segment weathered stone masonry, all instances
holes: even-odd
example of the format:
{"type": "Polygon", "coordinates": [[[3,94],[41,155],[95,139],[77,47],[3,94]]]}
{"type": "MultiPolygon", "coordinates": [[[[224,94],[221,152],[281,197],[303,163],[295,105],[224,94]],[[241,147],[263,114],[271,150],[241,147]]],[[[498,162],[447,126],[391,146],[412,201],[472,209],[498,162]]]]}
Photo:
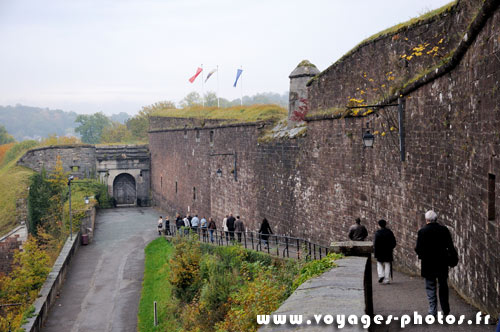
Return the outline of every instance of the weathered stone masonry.
{"type": "MultiPolygon", "coordinates": [[[[184,130],[177,119],[173,130],[166,119],[150,132],[150,147],[152,155],[152,194],[157,204],[173,212],[192,212],[217,218],[219,228],[223,216],[230,212],[240,214],[250,229],[256,230],[263,216],[269,218],[273,231],[327,243],[336,240],[345,240],[348,227],[358,215],[366,221],[370,234],[376,230],[376,220],[387,219],[397,238],[396,261],[400,268],[417,273],[419,269],[419,262],[414,252],[417,230],[424,224],[423,213],[431,207],[438,212],[440,221],[450,227],[460,256],[460,264],[449,273],[451,281],[459,292],[479,307],[494,315],[500,311],[500,230],[498,205],[500,201],[500,97],[499,93],[500,69],[500,14],[497,8],[454,69],[406,95],[406,162],[400,162],[396,132],[382,126],[397,112],[389,107],[367,117],[330,118],[319,116],[310,117],[307,124],[307,135],[302,138],[258,142],[258,138],[270,125],[261,123],[227,126],[219,124],[190,124],[184,130]],[[361,133],[368,120],[371,129],[386,132],[385,136],[378,135],[373,149],[362,148],[361,133]]],[[[482,5],[483,1],[459,1],[457,5],[439,17],[399,31],[363,45],[313,80],[309,87],[309,102],[314,111],[345,107],[351,97],[375,103],[402,87],[408,78],[416,76],[426,67],[438,64],[438,58],[425,53],[439,44],[445,54],[453,50],[482,5]],[[407,68],[398,56],[427,41],[429,45],[422,56],[411,59],[407,68]]]]}
{"type": "Polygon", "coordinates": [[[53,170],[56,165],[57,158],[60,157],[64,170],[79,178],[97,178],[108,185],[109,195],[116,198],[118,203],[147,206],[150,202],[150,153],[147,145],[97,145],[81,145],[66,145],[37,148],[30,150],[18,161],[19,165],[25,166],[39,172],[44,168],[48,171],[53,170]]]}

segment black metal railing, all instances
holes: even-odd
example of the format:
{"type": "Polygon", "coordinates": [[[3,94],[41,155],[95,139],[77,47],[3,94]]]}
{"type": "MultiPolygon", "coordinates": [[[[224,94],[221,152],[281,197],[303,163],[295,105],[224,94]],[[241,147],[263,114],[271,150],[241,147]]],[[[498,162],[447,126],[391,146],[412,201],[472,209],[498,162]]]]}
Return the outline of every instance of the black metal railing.
{"type": "Polygon", "coordinates": [[[240,244],[245,248],[267,253],[279,257],[293,258],[311,260],[320,259],[329,254],[329,248],[325,246],[303,239],[281,235],[271,234],[263,234],[251,231],[239,232],[228,232],[220,230],[210,230],[206,228],[196,227],[189,228],[185,227],[177,227],[171,224],[165,231],[165,236],[175,236],[178,234],[185,236],[196,234],[201,242],[222,246],[227,246],[235,244],[240,244]]]}

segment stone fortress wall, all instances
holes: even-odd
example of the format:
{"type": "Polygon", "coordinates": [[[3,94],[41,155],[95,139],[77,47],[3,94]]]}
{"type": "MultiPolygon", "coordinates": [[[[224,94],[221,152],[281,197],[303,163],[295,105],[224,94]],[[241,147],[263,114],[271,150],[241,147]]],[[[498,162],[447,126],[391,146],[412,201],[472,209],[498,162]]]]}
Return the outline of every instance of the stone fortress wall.
{"type": "Polygon", "coordinates": [[[18,161],[18,164],[32,169],[39,172],[44,168],[48,171],[54,170],[58,155],[62,162],[63,170],[78,178],[99,178],[102,182],[107,184],[110,196],[115,196],[116,192],[114,187],[115,179],[122,174],[126,174],[135,180],[135,193],[136,197],[135,204],[145,206],[150,205],[150,157],[148,145],[90,145],[80,144],[78,145],[69,145],[53,146],[31,149],[18,161]]]}
{"type": "Polygon", "coordinates": [[[171,212],[190,213],[215,217],[219,226],[226,213],[240,214],[250,230],[257,230],[262,217],[268,217],[274,232],[304,238],[326,244],[347,239],[347,229],[359,215],[372,235],[377,228],[376,221],[385,218],[397,237],[396,263],[400,268],[413,273],[419,273],[419,262],[414,251],[417,231],[424,223],[423,213],[432,207],[439,213],[439,221],[450,228],[460,256],[460,264],[450,272],[450,280],[461,294],[483,310],[496,315],[500,310],[500,219],[498,209],[500,202],[500,99],[500,14],[497,1],[461,0],[439,15],[386,34],[362,44],[309,82],[305,137],[263,140],[262,136],[274,126],[265,122],[228,125],[187,120],[185,129],[180,119],[152,118],[150,135],[152,196],[157,205],[171,212]],[[405,101],[406,161],[400,162],[397,128],[397,107],[386,107],[362,116],[367,110],[346,114],[346,105],[393,103],[401,92],[405,101]],[[367,126],[377,133],[374,148],[363,148],[362,131],[367,126]]]}

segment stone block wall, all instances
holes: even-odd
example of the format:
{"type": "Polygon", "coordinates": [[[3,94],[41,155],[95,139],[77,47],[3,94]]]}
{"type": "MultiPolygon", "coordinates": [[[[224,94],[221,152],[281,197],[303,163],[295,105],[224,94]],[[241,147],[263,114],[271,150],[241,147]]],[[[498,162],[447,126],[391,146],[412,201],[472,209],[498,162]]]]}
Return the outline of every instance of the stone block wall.
{"type": "Polygon", "coordinates": [[[95,147],[92,145],[67,145],[63,146],[50,146],[32,149],[27,152],[18,162],[19,165],[24,166],[39,172],[44,168],[48,171],[54,169],[57,161],[57,156],[60,156],[63,166],[64,172],[69,172],[74,176],[80,178],[89,177],[96,174],[95,151],[95,147]]]}
{"type": "MultiPolygon", "coordinates": [[[[348,227],[360,216],[369,230],[371,240],[379,219],[385,218],[397,237],[396,265],[410,272],[419,273],[419,262],[414,251],[417,232],[424,223],[423,212],[432,208],[439,213],[439,221],[449,227],[460,256],[460,264],[449,273],[451,281],[459,292],[483,310],[496,315],[500,309],[500,219],[499,215],[500,193],[500,96],[498,87],[500,79],[500,14],[497,8],[456,68],[406,96],[406,162],[400,162],[397,131],[389,129],[394,123],[396,109],[387,108],[366,117],[324,118],[308,119],[306,137],[261,142],[257,139],[268,126],[261,124],[205,127],[186,130],[158,130],[150,132],[150,146],[152,157],[152,192],[157,204],[174,212],[194,211],[215,217],[219,223],[227,212],[239,213],[252,231],[256,230],[262,217],[267,217],[275,233],[301,237],[326,244],[347,239],[348,227]],[[363,148],[361,136],[367,121],[372,129],[386,134],[376,136],[374,148],[363,148]],[[234,177],[234,152],[236,152],[236,181],[234,177]],[[219,177],[216,173],[219,167],[223,174],[219,177]],[[192,189],[196,187],[196,200],[192,189]]],[[[362,48],[324,72],[309,88],[309,96],[313,111],[334,107],[345,107],[347,97],[356,97],[368,77],[381,84],[388,81],[385,68],[393,67],[385,59],[395,46],[397,54],[401,53],[402,41],[414,35],[421,42],[429,36],[440,36],[448,30],[447,39],[465,29],[482,2],[476,1],[460,1],[456,9],[437,20],[413,27],[395,39],[393,35],[369,44],[370,56],[359,57],[362,48]],[[365,75],[352,76],[353,68],[365,75]]]]}
{"type": "Polygon", "coordinates": [[[8,275],[12,270],[15,252],[21,249],[22,243],[18,235],[9,237],[0,241],[0,275],[8,275]]]}

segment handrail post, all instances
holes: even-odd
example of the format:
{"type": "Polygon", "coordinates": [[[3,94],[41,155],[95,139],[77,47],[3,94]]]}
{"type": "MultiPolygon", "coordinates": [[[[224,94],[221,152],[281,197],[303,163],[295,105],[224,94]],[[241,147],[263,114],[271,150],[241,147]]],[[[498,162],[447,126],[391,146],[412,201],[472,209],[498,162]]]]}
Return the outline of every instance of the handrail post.
{"type": "Polygon", "coordinates": [[[279,246],[278,237],[279,236],[275,235],[276,244],[277,248],[276,246],[277,254],[278,258],[280,256],[279,253],[279,246]]]}
{"type": "Polygon", "coordinates": [[[297,259],[300,259],[300,241],[301,240],[297,239],[297,259]]]}
{"type": "Polygon", "coordinates": [[[285,241],[286,249],[287,258],[289,257],[289,253],[288,242],[288,237],[285,237],[285,241]]]}

